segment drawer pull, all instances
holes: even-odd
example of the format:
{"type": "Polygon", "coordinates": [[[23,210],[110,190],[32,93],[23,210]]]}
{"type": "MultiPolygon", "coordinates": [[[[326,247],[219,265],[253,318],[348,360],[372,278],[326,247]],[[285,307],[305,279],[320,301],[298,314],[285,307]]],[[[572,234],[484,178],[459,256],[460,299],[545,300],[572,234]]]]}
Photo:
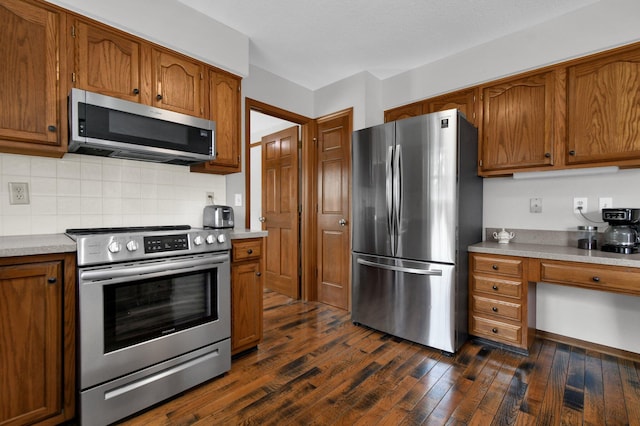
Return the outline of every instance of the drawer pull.
{"type": "Polygon", "coordinates": [[[595,276],[591,279],[595,282],[599,282],[600,280],[601,279],[597,276],[595,276]]]}
{"type": "Polygon", "coordinates": [[[494,312],[498,312],[498,308],[496,307],[492,307],[492,311],[494,312]]]}
{"type": "Polygon", "coordinates": [[[252,249],[248,249],[247,252],[247,254],[251,255],[252,253],[253,255],[253,250],[252,249]]]}
{"type": "Polygon", "coordinates": [[[492,328],[491,332],[492,331],[494,333],[498,333],[498,329],[496,328],[492,328]]]}
{"type": "Polygon", "coordinates": [[[498,265],[494,264],[492,266],[493,271],[494,270],[498,270],[498,265]]]}
{"type": "Polygon", "coordinates": [[[497,291],[498,290],[498,286],[497,285],[493,285],[492,288],[493,290],[497,291]]]}

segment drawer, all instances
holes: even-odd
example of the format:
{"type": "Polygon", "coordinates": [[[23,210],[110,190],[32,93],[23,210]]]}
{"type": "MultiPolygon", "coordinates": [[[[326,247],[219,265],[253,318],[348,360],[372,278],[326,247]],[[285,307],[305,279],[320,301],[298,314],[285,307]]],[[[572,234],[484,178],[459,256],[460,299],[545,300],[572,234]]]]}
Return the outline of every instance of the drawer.
{"type": "Polygon", "coordinates": [[[515,345],[522,346],[522,327],[489,319],[479,316],[473,315],[471,321],[471,334],[476,336],[483,337],[493,340],[515,345]]]}
{"type": "Polygon", "coordinates": [[[475,272],[480,272],[503,275],[515,277],[523,277],[523,260],[519,258],[513,258],[489,256],[477,255],[472,256],[473,261],[472,270],[475,272]]]}
{"type": "Polygon", "coordinates": [[[242,261],[242,260],[259,258],[262,254],[262,240],[255,240],[250,240],[233,241],[232,246],[232,261],[242,261]]]}
{"type": "Polygon", "coordinates": [[[522,282],[493,277],[472,275],[472,292],[478,292],[521,300],[522,300],[522,287],[523,289],[522,282]]]}
{"type": "Polygon", "coordinates": [[[553,261],[541,261],[540,265],[541,281],[546,282],[578,286],[597,290],[610,291],[629,294],[640,295],[640,269],[636,268],[617,267],[613,266],[578,263],[568,263],[553,261]]]}
{"type": "Polygon", "coordinates": [[[502,317],[509,320],[520,321],[522,317],[522,305],[518,303],[513,303],[492,299],[482,297],[474,295],[472,299],[472,309],[477,313],[482,314],[486,314],[498,317],[502,317]]]}

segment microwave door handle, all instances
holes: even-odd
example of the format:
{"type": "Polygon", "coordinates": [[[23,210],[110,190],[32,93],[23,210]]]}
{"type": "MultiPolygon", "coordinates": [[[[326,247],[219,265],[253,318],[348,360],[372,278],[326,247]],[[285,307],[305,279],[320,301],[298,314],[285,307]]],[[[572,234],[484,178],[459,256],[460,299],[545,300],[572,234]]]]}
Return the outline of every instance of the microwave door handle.
{"type": "Polygon", "coordinates": [[[442,276],[442,270],[437,270],[413,268],[395,266],[391,265],[382,264],[361,259],[357,259],[357,263],[362,265],[374,267],[388,270],[396,272],[400,272],[421,275],[442,276]]]}
{"type": "Polygon", "coordinates": [[[394,149],[392,145],[388,147],[386,162],[386,194],[387,225],[391,243],[391,253],[395,255],[395,233],[393,217],[393,159],[394,149]]]}

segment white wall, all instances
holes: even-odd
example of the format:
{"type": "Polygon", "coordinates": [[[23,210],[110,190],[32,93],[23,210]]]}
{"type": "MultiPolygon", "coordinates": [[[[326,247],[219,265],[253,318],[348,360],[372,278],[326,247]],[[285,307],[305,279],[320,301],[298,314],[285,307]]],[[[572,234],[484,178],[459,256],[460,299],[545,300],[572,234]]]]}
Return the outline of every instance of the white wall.
{"type": "Polygon", "coordinates": [[[71,154],[67,154],[61,159],[0,153],[0,235],[17,235],[63,233],[67,228],[187,224],[196,227],[202,227],[202,212],[205,205],[207,192],[214,192],[214,202],[223,204],[226,197],[224,176],[189,172],[189,167],[71,154]],[[8,182],[28,182],[30,191],[30,205],[11,205],[9,200],[8,182]]]}

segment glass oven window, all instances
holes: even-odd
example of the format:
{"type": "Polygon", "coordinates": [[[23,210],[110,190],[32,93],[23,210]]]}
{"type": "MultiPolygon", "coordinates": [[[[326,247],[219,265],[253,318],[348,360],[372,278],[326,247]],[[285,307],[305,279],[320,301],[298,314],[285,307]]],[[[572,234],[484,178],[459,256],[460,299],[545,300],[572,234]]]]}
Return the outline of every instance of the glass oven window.
{"type": "Polygon", "coordinates": [[[105,353],[110,352],[218,319],[217,284],[217,273],[213,270],[131,282],[120,284],[104,286],[104,343],[105,353]]]}

